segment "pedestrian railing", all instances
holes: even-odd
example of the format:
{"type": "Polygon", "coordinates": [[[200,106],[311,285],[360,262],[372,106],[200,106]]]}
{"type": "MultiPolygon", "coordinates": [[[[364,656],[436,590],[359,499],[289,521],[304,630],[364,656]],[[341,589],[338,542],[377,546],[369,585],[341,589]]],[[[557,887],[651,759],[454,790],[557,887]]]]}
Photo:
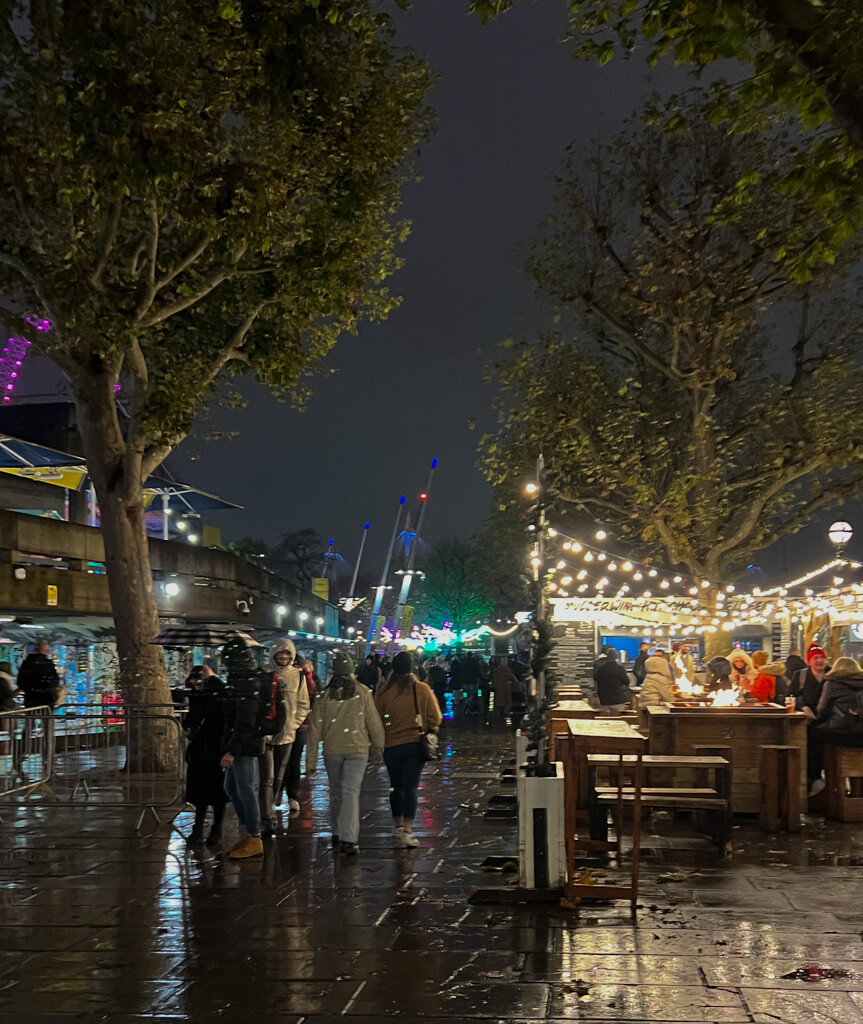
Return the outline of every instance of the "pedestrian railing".
{"type": "Polygon", "coordinates": [[[47,706],[0,712],[0,800],[23,800],[39,790],[54,795],[49,786],[53,770],[54,744],[54,722],[51,708],[47,706]]]}
{"type": "MultiPolygon", "coordinates": [[[[11,717],[7,731],[28,735],[29,747],[23,747],[25,776],[39,758],[42,774],[37,781],[16,784],[14,772],[21,759],[16,756],[10,758],[10,774],[5,786],[0,786],[0,800],[17,802],[41,784],[50,787],[51,794],[62,800],[95,807],[134,807],[140,810],[136,826],[138,830],[148,814],[161,821],[158,811],[174,807],[183,800],[185,785],[185,739],[180,715],[170,705],[67,705],[59,717],[46,708],[39,709],[38,725],[25,729],[27,712],[7,712],[1,718],[11,717]]],[[[0,772],[6,766],[0,759],[0,772]]]]}

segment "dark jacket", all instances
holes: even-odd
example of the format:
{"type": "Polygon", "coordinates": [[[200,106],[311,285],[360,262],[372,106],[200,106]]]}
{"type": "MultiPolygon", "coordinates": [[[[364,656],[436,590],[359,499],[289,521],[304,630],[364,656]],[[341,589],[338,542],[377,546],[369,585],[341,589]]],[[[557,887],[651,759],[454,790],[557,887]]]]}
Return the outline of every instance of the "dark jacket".
{"type": "Polygon", "coordinates": [[[834,733],[843,732],[857,736],[863,736],[863,678],[847,678],[825,679],[818,707],[818,714],[814,724],[817,728],[822,726],[834,733]]]}
{"type": "Polygon", "coordinates": [[[189,742],[186,753],[188,767],[186,786],[186,800],[197,808],[211,805],[217,806],[225,803],[227,799],[224,789],[224,779],[220,763],[223,750],[222,743],[225,730],[224,707],[221,698],[223,685],[217,677],[212,677],[205,681],[205,687],[202,691],[190,690],[188,694],[188,711],[183,723],[189,742]]]}
{"type": "Polygon", "coordinates": [[[435,663],[430,666],[428,670],[427,683],[432,687],[439,702],[446,691],[447,683],[447,677],[444,667],[435,663]]]}
{"type": "Polygon", "coordinates": [[[597,694],[600,704],[604,706],[625,704],[629,702],[632,696],[629,686],[629,678],[623,666],[618,662],[616,649],[607,646],[594,666],[593,674],[597,687],[597,694]]]}
{"type": "Polygon", "coordinates": [[[356,679],[374,693],[381,681],[381,670],[376,663],[368,664],[364,662],[357,673],[356,679]]]}
{"type": "Polygon", "coordinates": [[[809,707],[813,712],[817,711],[823,683],[819,682],[809,667],[795,675],[788,689],[788,695],[796,697],[796,710],[801,711],[805,707],[809,707]]]}
{"type": "MultiPolygon", "coordinates": [[[[223,703],[225,718],[225,731],[222,749],[236,757],[258,757],[266,751],[266,737],[264,730],[264,720],[270,705],[270,696],[273,684],[273,673],[258,670],[250,654],[246,659],[236,655],[228,662],[229,670],[227,680],[223,693],[223,703]]],[[[275,722],[275,733],[284,726],[286,717],[286,704],[283,684],[279,684],[281,691],[276,702],[277,716],[281,716],[281,723],[275,722]]]]}
{"type": "Polygon", "coordinates": [[[24,661],[18,673],[17,682],[18,688],[24,693],[24,706],[28,708],[46,705],[53,707],[58,697],[59,691],[59,678],[53,661],[45,655],[38,653],[32,653],[24,661]]]}
{"type": "Polygon", "coordinates": [[[804,659],[798,655],[790,655],[785,659],[786,671],[786,676],[790,681],[799,672],[806,669],[807,665],[804,659]]]}
{"type": "Polygon", "coordinates": [[[645,662],[650,656],[649,650],[645,652],[640,652],[635,658],[633,666],[633,673],[637,681],[638,685],[642,684],[646,675],[645,662]]]}

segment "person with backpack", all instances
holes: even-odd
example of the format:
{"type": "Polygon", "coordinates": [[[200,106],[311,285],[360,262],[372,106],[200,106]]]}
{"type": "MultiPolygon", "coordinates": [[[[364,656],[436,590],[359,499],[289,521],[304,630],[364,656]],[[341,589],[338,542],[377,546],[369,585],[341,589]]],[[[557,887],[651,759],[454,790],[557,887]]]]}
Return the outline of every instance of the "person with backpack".
{"type": "Polygon", "coordinates": [[[307,750],[307,772],[312,775],[317,768],[319,744],[323,743],[323,755],[329,783],[333,849],[339,847],[341,853],[351,856],[359,853],[360,797],[362,784],[371,749],[383,749],[385,742],[384,730],[370,689],[354,678],[354,662],[346,651],[337,650],[333,655],[332,674],[329,684],[315,704],[312,712],[307,750]]]}
{"type": "Polygon", "coordinates": [[[284,725],[278,732],[267,737],[265,749],[259,761],[259,773],[260,777],[259,800],[263,837],[268,838],[272,837],[278,824],[274,813],[275,795],[281,793],[285,776],[289,765],[297,730],[304,721],[310,709],[309,696],[299,669],[293,666],[296,653],[295,645],[287,638],[276,642],[271,655],[267,671],[270,675],[272,685],[276,687],[279,701],[283,702],[284,725]]]}
{"type": "Polygon", "coordinates": [[[839,657],[825,677],[817,709],[817,715],[808,733],[808,749],[807,768],[810,785],[809,795],[814,796],[824,790],[826,784],[822,776],[825,744],[847,747],[863,747],[863,668],[850,657],[839,657]]]}
{"type": "Polygon", "coordinates": [[[286,705],[280,684],[270,672],[259,672],[250,649],[240,637],[225,643],[222,655],[228,669],[224,698],[225,728],[221,766],[225,771],[224,788],[237,814],[240,825],[240,838],[228,852],[229,859],[242,859],[263,855],[262,830],[259,806],[259,759],[265,752],[267,735],[277,735],[286,723],[286,705]]]}
{"type": "Polygon", "coordinates": [[[308,739],[309,717],[311,710],[314,705],[319,686],[312,664],[308,659],[301,658],[294,664],[299,674],[299,691],[298,706],[301,711],[305,708],[305,716],[302,722],[297,726],[285,777],[285,787],[288,796],[290,813],[298,813],[301,808],[299,797],[302,755],[308,739]]]}

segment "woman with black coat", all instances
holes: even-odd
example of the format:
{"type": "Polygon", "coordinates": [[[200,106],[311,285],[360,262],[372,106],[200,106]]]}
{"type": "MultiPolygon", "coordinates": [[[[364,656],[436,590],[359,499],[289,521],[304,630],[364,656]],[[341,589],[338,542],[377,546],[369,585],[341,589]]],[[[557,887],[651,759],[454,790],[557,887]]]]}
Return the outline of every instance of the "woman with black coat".
{"type": "Polygon", "coordinates": [[[225,723],[220,694],[223,682],[206,666],[195,666],[187,679],[189,708],[183,725],[189,741],[186,751],[187,768],[186,801],[195,807],[195,822],[188,839],[189,844],[204,843],[204,828],[208,807],[213,806],[213,824],[205,843],[214,847],[221,841],[222,823],[228,799],[224,789],[223,771],[220,764],[225,723]]]}

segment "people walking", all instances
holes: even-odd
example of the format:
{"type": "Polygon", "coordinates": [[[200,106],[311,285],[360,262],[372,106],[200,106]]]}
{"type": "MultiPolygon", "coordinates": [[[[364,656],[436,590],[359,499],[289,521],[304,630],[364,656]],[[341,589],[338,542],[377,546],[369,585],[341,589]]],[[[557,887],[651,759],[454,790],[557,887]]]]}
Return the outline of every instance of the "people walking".
{"type": "Polygon", "coordinates": [[[401,652],[394,658],[392,675],[375,697],[375,704],[383,722],[386,740],[384,759],[391,782],[390,801],[396,842],[405,847],[415,847],[420,844],[413,832],[413,822],[417,808],[419,783],[424,760],[421,738],[428,731],[437,731],[442,720],[440,708],[431,688],[418,680],[411,672],[412,662],[408,652],[401,652]]]}
{"type": "Polygon", "coordinates": [[[496,659],[497,663],[494,667],[494,675],[493,679],[495,699],[495,709],[500,710],[504,721],[510,713],[513,705],[513,691],[518,685],[517,677],[504,659],[496,659]]]}
{"type": "Polygon", "coordinates": [[[307,772],[312,775],[317,768],[319,744],[323,743],[323,756],[329,784],[332,846],[348,856],[359,852],[360,808],[361,788],[371,749],[384,750],[385,733],[371,690],[354,677],[354,662],[346,651],[336,651],[333,658],[331,680],[314,705],[310,722],[308,745],[306,750],[307,772]]]}
{"type": "Polygon", "coordinates": [[[305,708],[305,716],[296,729],[289,757],[284,786],[288,796],[290,813],[298,813],[301,809],[299,798],[300,792],[301,762],[308,736],[309,716],[317,695],[318,687],[311,662],[301,659],[298,669],[299,677],[300,704],[305,708]]]}
{"type": "Polygon", "coordinates": [[[207,666],[196,666],[186,680],[188,691],[188,711],[182,724],[188,740],[186,751],[187,770],[185,799],[195,807],[194,826],[188,838],[189,845],[204,843],[204,828],[209,807],[213,807],[213,823],[205,842],[213,847],[221,842],[223,817],[228,802],[221,765],[222,747],[225,725],[221,696],[222,682],[207,666]]]}
{"type": "Polygon", "coordinates": [[[266,747],[266,729],[274,736],[285,726],[286,703],[278,694],[280,685],[273,680],[272,674],[259,672],[251,652],[242,639],[236,638],[225,644],[222,654],[228,668],[224,702],[225,720],[225,736],[221,766],[225,771],[224,787],[237,815],[240,825],[240,839],[227,853],[232,860],[263,855],[259,802],[259,760],[266,747]]]}
{"type": "Polygon", "coordinates": [[[374,693],[381,681],[382,675],[380,668],[376,662],[375,656],[370,653],[365,657],[364,662],[356,674],[357,680],[374,693]]]}
{"type": "Polygon", "coordinates": [[[432,688],[439,706],[442,708],[445,706],[445,698],[447,686],[447,674],[443,662],[443,657],[430,661],[429,665],[427,682],[432,688]]]}
{"type": "Polygon", "coordinates": [[[275,644],[271,654],[268,669],[284,703],[284,726],[274,735],[267,737],[265,750],[261,757],[259,768],[260,777],[259,799],[263,838],[273,837],[278,824],[274,812],[275,796],[281,792],[298,728],[308,715],[309,707],[308,694],[299,670],[293,666],[296,653],[294,643],[287,639],[281,639],[275,644]]]}

